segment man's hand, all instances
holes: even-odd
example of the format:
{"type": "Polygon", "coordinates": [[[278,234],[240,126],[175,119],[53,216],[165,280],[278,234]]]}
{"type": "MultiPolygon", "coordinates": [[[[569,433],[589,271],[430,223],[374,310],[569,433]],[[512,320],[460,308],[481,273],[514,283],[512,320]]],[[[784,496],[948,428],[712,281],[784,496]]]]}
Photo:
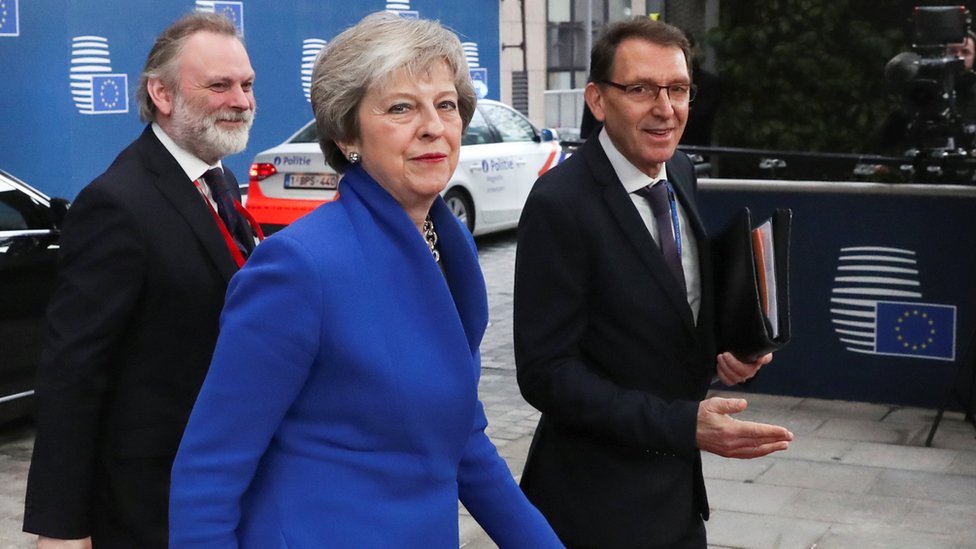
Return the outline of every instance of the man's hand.
{"type": "Polygon", "coordinates": [[[50,538],[42,536],[39,536],[37,542],[37,549],[92,549],[91,537],[87,537],[83,539],[74,539],[70,540],[50,538]]]}
{"type": "Polygon", "coordinates": [[[793,439],[793,434],[783,427],[733,419],[731,415],[745,410],[747,406],[746,400],[713,397],[700,402],[697,417],[696,442],[699,449],[725,457],[747,459],[764,456],[776,451],[786,450],[793,439]]]}
{"type": "Polygon", "coordinates": [[[773,356],[771,353],[762,356],[753,362],[742,362],[729,352],[725,352],[717,356],[717,374],[719,378],[725,385],[730,386],[738,384],[748,380],[757,374],[760,368],[772,361],[773,356]]]}

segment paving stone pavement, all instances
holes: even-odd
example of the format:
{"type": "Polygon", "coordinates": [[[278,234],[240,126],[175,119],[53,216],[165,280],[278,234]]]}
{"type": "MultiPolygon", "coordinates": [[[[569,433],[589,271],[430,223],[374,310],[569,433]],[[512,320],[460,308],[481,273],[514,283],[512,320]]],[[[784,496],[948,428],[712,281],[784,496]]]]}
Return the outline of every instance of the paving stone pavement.
{"type": "MultiPolygon", "coordinates": [[[[717,395],[747,398],[750,406],[739,419],[783,424],[797,436],[789,451],[754,460],[729,460],[705,453],[703,460],[712,516],[707,525],[710,548],[777,549],[862,549],[976,549],[976,429],[959,414],[947,413],[929,449],[923,444],[934,416],[934,410],[875,404],[713,391],[717,395]]],[[[490,422],[487,431],[516,478],[520,474],[539,414],[522,400],[516,385],[512,344],[512,289],[515,233],[509,232],[477,239],[488,290],[490,323],[481,348],[483,367],[479,392],[490,422]]],[[[33,546],[33,538],[20,532],[25,481],[33,440],[33,427],[27,422],[0,428],[0,549],[26,549],[33,546]]],[[[496,547],[464,509],[459,508],[460,546],[466,549],[488,549],[496,547]]]]}

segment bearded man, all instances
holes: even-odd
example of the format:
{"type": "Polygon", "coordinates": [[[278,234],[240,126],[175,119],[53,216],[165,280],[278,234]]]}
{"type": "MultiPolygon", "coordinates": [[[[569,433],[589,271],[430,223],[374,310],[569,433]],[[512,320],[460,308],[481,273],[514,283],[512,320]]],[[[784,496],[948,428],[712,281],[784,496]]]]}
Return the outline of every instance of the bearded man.
{"type": "Polygon", "coordinates": [[[254,74],[247,53],[230,20],[214,14],[193,13],[178,20],[160,35],[149,54],[137,93],[141,117],[149,123],[139,138],[120,153],[109,169],[82,190],[67,214],[61,241],[60,282],[49,308],[47,340],[38,370],[36,414],[37,432],[27,488],[24,530],[39,535],[37,547],[166,548],[170,469],[193,403],[205,376],[218,333],[218,319],[228,281],[255,246],[255,234],[240,203],[236,180],[221,164],[221,158],[244,150],[255,111],[254,74]]]}

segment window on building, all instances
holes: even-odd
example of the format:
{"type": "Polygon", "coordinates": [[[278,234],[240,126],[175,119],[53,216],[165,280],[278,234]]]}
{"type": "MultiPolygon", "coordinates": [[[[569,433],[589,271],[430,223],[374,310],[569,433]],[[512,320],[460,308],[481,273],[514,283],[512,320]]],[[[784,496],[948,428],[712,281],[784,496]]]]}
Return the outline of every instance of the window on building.
{"type": "Polygon", "coordinates": [[[548,0],[547,45],[547,89],[567,89],[582,88],[586,83],[588,68],[589,48],[597,37],[606,23],[621,20],[631,16],[631,0],[548,0]],[[587,28],[586,21],[588,14],[591,19],[592,40],[587,41],[586,32],[587,28]]]}

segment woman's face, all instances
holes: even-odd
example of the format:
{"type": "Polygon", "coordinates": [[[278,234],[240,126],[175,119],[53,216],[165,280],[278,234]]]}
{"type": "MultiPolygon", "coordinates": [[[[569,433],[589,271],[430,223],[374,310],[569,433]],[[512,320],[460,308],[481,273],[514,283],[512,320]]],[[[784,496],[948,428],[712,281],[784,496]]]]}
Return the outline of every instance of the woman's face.
{"type": "Polygon", "coordinates": [[[356,140],[340,144],[344,153],[359,151],[363,168],[407,210],[420,209],[425,216],[434,198],[446,187],[457,165],[463,124],[458,109],[458,95],[455,88],[453,74],[446,63],[440,63],[412,78],[402,69],[393,74],[384,86],[370,90],[363,99],[358,110],[360,134],[356,140]]]}

